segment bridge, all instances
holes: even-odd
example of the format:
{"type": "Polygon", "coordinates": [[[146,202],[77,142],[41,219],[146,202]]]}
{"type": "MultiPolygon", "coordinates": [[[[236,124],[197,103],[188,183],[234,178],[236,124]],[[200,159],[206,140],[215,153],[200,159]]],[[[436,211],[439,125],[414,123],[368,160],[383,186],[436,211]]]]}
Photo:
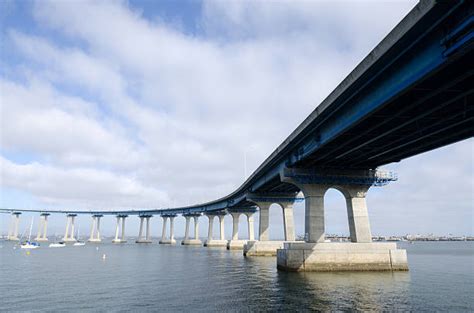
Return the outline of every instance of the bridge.
{"type": "Polygon", "coordinates": [[[183,244],[201,244],[196,221],[202,215],[209,216],[209,224],[207,246],[226,246],[230,249],[243,249],[245,255],[277,255],[278,269],[290,271],[367,270],[408,270],[406,252],[392,243],[373,243],[365,197],[371,186],[382,186],[398,179],[394,173],[380,170],[381,166],[472,137],[474,133],[473,79],[474,69],[473,40],[474,6],[472,1],[442,1],[426,0],[419,3],[364,59],[338,86],[277,148],[237,190],[222,198],[205,203],[183,207],[146,210],[112,211],[31,210],[1,209],[12,214],[12,223],[8,238],[17,240],[20,212],[39,212],[42,218],[37,240],[46,240],[47,218],[49,214],[60,213],[68,215],[64,241],[74,241],[74,219],[77,214],[90,214],[93,218],[91,242],[100,242],[100,217],[113,214],[117,219],[115,243],[125,242],[125,221],[128,215],[140,216],[140,230],[138,242],[150,242],[148,226],[152,215],[160,215],[163,219],[161,244],[174,244],[174,217],[181,213],[186,219],[186,233],[183,244]],[[347,204],[351,243],[329,243],[325,241],[324,194],[330,188],[336,188],[344,194],[347,204]],[[274,202],[282,206],[285,242],[268,241],[269,208],[274,202]],[[304,195],[305,209],[305,242],[295,241],[292,203],[302,200],[300,194],[304,195]],[[249,240],[238,240],[238,218],[245,213],[248,222],[249,240]],[[231,240],[224,239],[223,217],[226,213],[233,216],[233,234],[231,240]],[[259,241],[254,238],[253,213],[259,211],[259,241]],[[220,221],[220,239],[213,239],[213,221],[216,216],[220,221]],[[195,221],[194,238],[189,238],[190,219],[195,221]],[[146,237],[142,236],[145,220],[147,225],[146,237]]]}

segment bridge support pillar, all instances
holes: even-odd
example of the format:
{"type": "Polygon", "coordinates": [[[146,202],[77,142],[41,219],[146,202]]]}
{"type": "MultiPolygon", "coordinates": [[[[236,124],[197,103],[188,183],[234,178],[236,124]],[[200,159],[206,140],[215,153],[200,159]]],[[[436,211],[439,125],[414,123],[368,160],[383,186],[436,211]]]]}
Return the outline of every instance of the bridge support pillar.
{"type": "Polygon", "coordinates": [[[185,237],[183,241],[180,243],[183,245],[202,245],[202,243],[200,239],[199,238],[199,224],[198,222],[201,215],[200,213],[191,213],[189,214],[185,214],[184,216],[186,219],[186,228],[185,237]],[[190,219],[193,218],[194,222],[194,238],[192,239],[189,238],[189,229],[190,219]]]}
{"type": "Polygon", "coordinates": [[[207,216],[209,220],[208,233],[208,237],[206,241],[204,242],[204,246],[211,247],[226,247],[227,245],[227,240],[225,240],[224,231],[224,218],[226,213],[223,211],[219,211],[217,212],[210,212],[206,213],[207,216]],[[220,236],[219,239],[214,239],[213,232],[213,223],[214,219],[217,215],[219,219],[220,232],[220,236]]]}
{"type": "Polygon", "coordinates": [[[63,238],[63,241],[67,243],[68,242],[76,242],[75,235],[74,230],[75,232],[75,219],[77,215],[78,214],[67,214],[67,220],[66,225],[65,234],[63,238]]]}
{"type": "Polygon", "coordinates": [[[116,226],[115,237],[112,241],[112,243],[120,244],[122,243],[126,243],[127,241],[125,235],[125,221],[128,216],[129,215],[117,215],[117,221],[116,226]],[[120,228],[121,228],[121,233],[119,238],[119,232],[120,228]],[[120,226],[121,223],[121,227],[120,226]]]}
{"type": "Polygon", "coordinates": [[[139,235],[136,241],[136,243],[152,243],[152,241],[150,235],[150,218],[153,216],[151,215],[140,215],[139,218],[140,218],[140,222],[139,235]],[[145,232],[146,234],[144,239],[143,236],[144,221],[146,221],[146,226],[145,224],[146,230],[145,232]]]}
{"type": "Polygon", "coordinates": [[[163,222],[162,233],[162,237],[160,241],[159,240],[159,244],[174,244],[177,242],[174,238],[174,219],[177,215],[162,215],[163,222]],[[169,237],[168,239],[167,232],[167,224],[168,220],[170,225],[169,237]]]}
{"type": "Polygon", "coordinates": [[[100,225],[101,216],[102,217],[104,216],[100,214],[95,214],[93,215],[92,216],[92,223],[90,236],[88,240],[88,242],[97,243],[101,242],[100,225]]]}
{"type": "Polygon", "coordinates": [[[35,241],[42,242],[47,242],[48,240],[47,236],[47,232],[48,216],[51,214],[47,213],[41,213],[40,216],[40,221],[39,223],[37,237],[36,235],[35,241]]]}
{"type": "Polygon", "coordinates": [[[284,194],[280,194],[252,194],[247,196],[247,199],[257,204],[260,213],[259,226],[259,240],[250,240],[244,245],[243,252],[244,256],[277,256],[277,249],[283,248],[283,243],[286,242],[295,240],[294,222],[293,215],[293,203],[296,198],[296,193],[284,194]],[[284,240],[269,240],[269,220],[270,206],[275,203],[282,207],[284,231],[284,240]]]}
{"type": "Polygon", "coordinates": [[[318,170],[286,169],[280,173],[282,181],[296,185],[305,195],[305,242],[290,242],[284,243],[283,248],[277,250],[277,269],[287,271],[389,271],[408,270],[406,250],[398,249],[395,243],[372,243],[368,213],[365,198],[367,192],[371,185],[377,182],[377,171],[354,170],[348,171],[339,170],[335,172],[322,169],[318,170]],[[347,243],[338,243],[326,242],[325,237],[324,206],[324,195],[329,188],[335,188],[342,192],[346,199],[349,227],[351,242],[347,243]]]}
{"type": "Polygon", "coordinates": [[[233,228],[232,239],[228,241],[227,246],[227,250],[243,250],[244,246],[248,240],[239,240],[239,219],[241,214],[245,214],[247,218],[248,234],[249,240],[254,240],[254,222],[253,215],[256,210],[254,207],[248,207],[244,208],[236,208],[228,209],[233,219],[233,228]]]}
{"type": "Polygon", "coordinates": [[[21,212],[13,212],[11,215],[11,216],[8,235],[7,240],[12,241],[19,241],[18,235],[20,218],[21,212]]]}

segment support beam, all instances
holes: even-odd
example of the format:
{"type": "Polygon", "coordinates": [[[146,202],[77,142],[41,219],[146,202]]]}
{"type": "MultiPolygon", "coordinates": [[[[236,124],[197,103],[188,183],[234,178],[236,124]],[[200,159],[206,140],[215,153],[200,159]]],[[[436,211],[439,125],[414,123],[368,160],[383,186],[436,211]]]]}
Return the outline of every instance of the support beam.
{"type": "Polygon", "coordinates": [[[208,237],[206,241],[204,242],[204,246],[209,247],[226,247],[227,245],[227,240],[225,240],[224,227],[224,220],[226,213],[225,211],[214,211],[212,212],[207,212],[206,215],[207,216],[209,221],[208,232],[208,237]],[[219,239],[214,239],[214,228],[213,226],[214,222],[214,218],[217,216],[219,219],[219,223],[220,229],[219,239]]]}
{"type": "Polygon", "coordinates": [[[18,233],[19,229],[19,225],[21,212],[13,212],[11,215],[10,223],[9,228],[8,238],[6,238],[10,241],[19,241],[18,233]]]}
{"type": "Polygon", "coordinates": [[[137,237],[136,243],[152,243],[152,241],[150,237],[150,219],[153,215],[145,215],[141,214],[143,215],[139,215],[140,221],[140,225],[138,239],[137,237]],[[145,239],[143,236],[144,231],[144,227],[146,228],[145,231],[145,239]]]}
{"type": "Polygon", "coordinates": [[[175,244],[176,240],[174,238],[174,218],[177,216],[175,215],[167,214],[169,215],[162,215],[163,222],[162,233],[162,237],[160,241],[158,242],[161,244],[175,244]],[[167,232],[167,223],[169,220],[170,228],[169,233],[169,237],[168,239],[167,232]]]}
{"type": "Polygon", "coordinates": [[[114,240],[111,242],[117,244],[126,243],[127,241],[125,235],[125,221],[128,216],[129,215],[122,214],[118,214],[117,217],[116,229],[115,236],[114,240]],[[121,233],[119,238],[119,231],[121,227],[121,233]]]}
{"type": "Polygon", "coordinates": [[[77,215],[78,214],[67,214],[67,220],[65,234],[63,238],[63,241],[67,243],[72,243],[77,241],[74,236],[75,236],[74,231],[75,219],[77,215]]]}
{"type": "Polygon", "coordinates": [[[194,245],[201,246],[202,244],[201,240],[199,238],[199,224],[198,222],[201,215],[200,213],[190,213],[188,214],[184,214],[183,216],[185,217],[186,221],[185,237],[183,241],[182,239],[181,245],[194,245]],[[194,230],[193,234],[194,238],[192,239],[189,238],[189,230],[191,217],[193,219],[194,223],[194,230]]]}
{"type": "Polygon", "coordinates": [[[245,245],[248,240],[239,240],[239,219],[241,214],[245,214],[247,216],[248,236],[250,240],[254,240],[254,226],[253,215],[256,211],[256,208],[252,206],[253,207],[241,207],[237,208],[235,207],[228,209],[229,213],[232,215],[233,221],[233,226],[232,239],[228,241],[227,249],[232,250],[243,250],[245,245]]]}
{"type": "Polygon", "coordinates": [[[47,234],[47,226],[49,213],[41,213],[38,227],[38,231],[35,241],[42,242],[46,242],[48,241],[47,234]]]}
{"type": "MultiPolygon", "coordinates": [[[[103,216],[104,215],[99,214],[95,214],[93,215],[92,216],[92,223],[90,236],[88,242],[95,243],[100,243],[101,241],[100,228],[100,221],[103,216]]],[[[116,237],[118,240],[118,228],[116,228],[116,237]]]]}

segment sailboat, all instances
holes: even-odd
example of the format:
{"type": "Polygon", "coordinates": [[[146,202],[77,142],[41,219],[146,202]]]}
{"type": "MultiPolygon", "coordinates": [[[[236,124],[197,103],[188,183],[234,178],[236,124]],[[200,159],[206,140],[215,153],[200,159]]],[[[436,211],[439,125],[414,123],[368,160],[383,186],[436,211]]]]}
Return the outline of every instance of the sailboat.
{"type": "Polygon", "coordinates": [[[73,246],[84,246],[85,244],[85,242],[84,241],[80,241],[79,238],[79,227],[78,225],[77,235],[76,233],[77,242],[74,243],[73,246]]]}
{"type": "MultiPolygon", "coordinates": [[[[50,249],[51,248],[57,248],[64,247],[67,245],[62,241],[58,241],[60,242],[56,242],[49,244],[50,249]]],[[[57,236],[56,232],[54,236],[55,242],[57,238],[57,236]]]]}
{"type": "Polygon", "coordinates": [[[39,247],[39,244],[35,242],[31,242],[31,238],[33,223],[33,216],[30,225],[28,241],[25,242],[20,244],[21,249],[35,249],[39,247]]]}

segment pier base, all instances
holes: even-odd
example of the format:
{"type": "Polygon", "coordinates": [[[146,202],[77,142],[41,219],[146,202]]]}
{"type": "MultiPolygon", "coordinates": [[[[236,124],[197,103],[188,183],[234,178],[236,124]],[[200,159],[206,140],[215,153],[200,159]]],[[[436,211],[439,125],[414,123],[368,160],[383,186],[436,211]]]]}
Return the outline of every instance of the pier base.
{"type": "Polygon", "coordinates": [[[185,239],[187,240],[182,240],[181,245],[196,245],[200,246],[202,245],[202,241],[198,239],[185,239]]]}
{"type": "Polygon", "coordinates": [[[397,249],[396,243],[309,243],[300,242],[296,243],[284,243],[284,249],[277,249],[277,269],[285,271],[390,271],[407,271],[408,269],[406,250],[402,249],[397,249]]]}
{"type": "Polygon", "coordinates": [[[277,256],[277,249],[283,249],[283,244],[284,246],[285,241],[248,241],[243,248],[243,252],[244,256],[277,256]]]}
{"type": "Polygon", "coordinates": [[[204,246],[209,247],[227,247],[228,241],[229,240],[217,240],[213,239],[210,241],[206,240],[204,243],[204,246]]]}
{"type": "Polygon", "coordinates": [[[101,239],[93,238],[94,239],[89,239],[88,242],[91,243],[101,243],[101,239]]]}
{"type": "Polygon", "coordinates": [[[111,241],[113,242],[112,243],[116,244],[120,244],[125,243],[128,241],[124,239],[115,239],[111,241]]]}
{"type": "Polygon", "coordinates": [[[37,238],[39,237],[35,238],[35,241],[38,242],[48,242],[48,238],[43,237],[37,238]]]}
{"type": "Polygon", "coordinates": [[[176,244],[176,240],[174,239],[162,239],[164,240],[160,240],[159,243],[160,244],[176,244]]]}
{"type": "Polygon", "coordinates": [[[63,239],[62,241],[66,243],[74,243],[78,241],[74,238],[63,238],[63,239]]]}
{"type": "Polygon", "coordinates": [[[140,239],[138,240],[136,240],[135,243],[146,244],[152,243],[152,240],[140,239]]]}
{"type": "Polygon", "coordinates": [[[249,240],[229,240],[227,244],[227,250],[243,250],[244,246],[248,241],[249,240]]]}

